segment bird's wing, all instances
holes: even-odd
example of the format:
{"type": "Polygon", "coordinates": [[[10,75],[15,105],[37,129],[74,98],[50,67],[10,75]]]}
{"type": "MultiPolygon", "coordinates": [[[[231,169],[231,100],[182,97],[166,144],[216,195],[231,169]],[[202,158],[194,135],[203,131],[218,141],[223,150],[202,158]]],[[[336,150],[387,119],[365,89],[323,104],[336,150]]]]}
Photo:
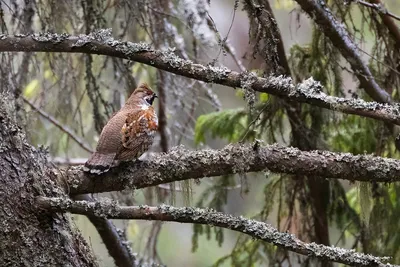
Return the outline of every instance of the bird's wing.
{"type": "Polygon", "coordinates": [[[139,112],[131,113],[127,115],[126,119],[121,131],[122,135],[122,140],[123,150],[120,155],[124,158],[123,154],[128,154],[134,157],[140,156],[143,152],[147,150],[149,146],[153,141],[154,135],[157,130],[157,119],[153,109],[154,108],[150,107],[146,110],[140,110],[139,112]]]}
{"type": "Polygon", "coordinates": [[[100,135],[96,150],[98,152],[103,154],[118,153],[122,146],[120,133],[122,128],[125,123],[127,116],[127,112],[118,112],[110,119],[104,127],[100,135]]]}

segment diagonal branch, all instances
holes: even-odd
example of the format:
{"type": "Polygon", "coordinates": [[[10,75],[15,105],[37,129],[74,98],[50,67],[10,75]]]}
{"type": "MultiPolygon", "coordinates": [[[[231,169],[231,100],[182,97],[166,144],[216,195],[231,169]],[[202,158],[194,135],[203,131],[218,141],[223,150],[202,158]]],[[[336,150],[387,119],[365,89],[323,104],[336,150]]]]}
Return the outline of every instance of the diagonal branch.
{"type": "Polygon", "coordinates": [[[386,103],[392,102],[391,96],[379,86],[367,65],[361,57],[358,47],[353,40],[343,24],[338,21],[334,16],[332,12],[324,1],[320,0],[295,0],[307,14],[311,17],[324,33],[331,41],[349,63],[352,69],[360,82],[360,86],[365,90],[370,97],[376,101],[386,103]]]}
{"type": "Polygon", "coordinates": [[[65,126],[49,114],[45,112],[45,111],[38,107],[32,102],[24,97],[22,97],[23,101],[28,104],[31,108],[38,112],[41,116],[50,122],[63,132],[65,133],[73,140],[82,148],[88,152],[93,153],[93,151],[88,144],[87,144],[72,131],[72,130],[65,126]]]}
{"type": "MultiPolygon", "coordinates": [[[[145,43],[135,43],[118,41],[112,38],[106,30],[88,35],[71,36],[66,34],[54,34],[46,33],[14,36],[0,35],[0,52],[12,51],[35,52],[54,52],[83,53],[105,55],[132,60],[155,67],[159,69],[197,80],[224,85],[231,87],[245,87],[295,101],[306,103],[348,114],[354,114],[400,125],[400,117],[398,105],[379,104],[375,102],[368,102],[358,99],[348,99],[330,96],[323,93],[321,85],[311,78],[295,86],[290,79],[281,76],[277,77],[261,78],[250,72],[235,72],[224,67],[203,66],[180,58],[169,50],[165,51],[155,50],[145,43]]],[[[368,75],[364,78],[359,78],[366,83],[370,84],[375,92],[381,96],[375,99],[379,101],[387,100],[387,92],[379,91],[374,79],[368,75]]],[[[357,51],[352,51],[357,55],[357,51]]]]}
{"type": "Polygon", "coordinates": [[[314,243],[306,243],[296,238],[293,234],[280,232],[269,224],[241,217],[237,217],[212,210],[213,209],[204,209],[187,207],[179,208],[163,205],[157,207],[141,206],[118,206],[117,203],[109,201],[98,201],[94,202],[80,201],[73,201],[69,199],[38,197],[36,202],[40,208],[57,212],[68,212],[90,216],[94,216],[112,219],[127,219],[146,220],[169,221],[185,223],[205,224],[229,229],[249,235],[253,237],[273,244],[284,249],[315,258],[325,260],[356,266],[378,266],[387,267],[396,266],[383,262],[388,260],[388,257],[378,257],[332,246],[326,246],[314,243]]]}
{"type": "Polygon", "coordinates": [[[68,169],[54,170],[58,178],[68,183],[70,195],[89,193],[94,193],[143,188],[176,181],[238,173],[268,171],[291,174],[320,176],[330,178],[337,178],[352,181],[363,181],[392,182],[400,180],[400,161],[395,159],[376,157],[369,155],[353,155],[349,153],[337,153],[326,151],[304,151],[291,147],[284,147],[276,144],[260,147],[258,142],[254,145],[229,145],[219,150],[207,150],[189,151],[181,147],[171,149],[169,153],[156,154],[148,160],[135,163],[127,163],[112,170],[108,173],[98,176],[89,176],[81,171],[81,167],[72,167],[68,169]]]}
{"type": "MultiPolygon", "coordinates": [[[[139,261],[136,257],[132,251],[128,242],[122,232],[118,230],[115,226],[111,221],[101,217],[91,214],[83,214],[88,216],[87,217],[96,228],[106,247],[110,255],[113,259],[116,266],[140,266],[139,261]]],[[[81,202],[87,201],[92,202],[95,200],[88,194],[83,195],[74,196],[74,200],[81,202]]]]}
{"type": "Polygon", "coordinates": [[[364,6],[371,8],[377,11],[379,14],[387,16],[400,21],[400,16],[390,12],[387,8],[385,8],[384,4],[379,1],[381,0],[372,0],[376,2],[377,3],[371,3],[361,0],[351,0],[353,1],[364,6]]]}
{"type": "Polygon", "coordinates": [[[395,42],[396,42],[397,48],[400,48],[400,30],[394,19],[399,20],[400,20],[400,16],[394,14],[389,12],[384,6],[384,5],[381,0],[371,0],[371,3],[366,2],[361,0],[357,0],[356,2],[362,5],[364,5],[374,9],[378,12],[383,22],[392,36],[395,42]]]}

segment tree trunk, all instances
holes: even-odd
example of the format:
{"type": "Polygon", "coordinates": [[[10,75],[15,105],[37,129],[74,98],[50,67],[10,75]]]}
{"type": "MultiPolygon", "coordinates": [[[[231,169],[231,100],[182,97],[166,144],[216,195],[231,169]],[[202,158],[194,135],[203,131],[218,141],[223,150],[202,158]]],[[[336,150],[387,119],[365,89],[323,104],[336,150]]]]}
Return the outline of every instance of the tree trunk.
{"type": "Polygon", "coordinates": [[[0,184],[0,266],[97,266],[94,257],[83,238],[76,230],[71,228],[66,215],[54,213],[44,213],[35,206],[35,197],[40,195],[55,196],[65,195],[58,182],[51,178],[53,174],[46,167],[46,152],[34,148],[26,142],[25,134],[17,124],[15,119],[14,98],[8,78],[3,76],[1,81],[0,96],[0,184]]]}

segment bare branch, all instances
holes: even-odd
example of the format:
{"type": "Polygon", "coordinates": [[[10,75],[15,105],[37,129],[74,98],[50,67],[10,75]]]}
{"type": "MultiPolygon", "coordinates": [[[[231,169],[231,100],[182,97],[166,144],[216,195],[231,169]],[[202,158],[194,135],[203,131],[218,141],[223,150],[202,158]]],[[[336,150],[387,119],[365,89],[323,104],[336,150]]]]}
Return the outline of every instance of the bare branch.
{"type": "Polygon", "coordinates": [[[318,0],[295,0],[307,14],[311,17],[324,33],[331,41],[349,63],[352,69],[360,82],[360,86],[366,91],[369,96],[376,101],[386,103],[392,102],[391,96],[383,89],[379,86],[367,65],[361,57],[359,53],[359,49],[351,37],[343,24],[338,21],[324,1],[318,0]]]}
{"type": "MultiPolygon", "coordinates": [[[[125,266],[141,266],[133,253],[127,240],[122,234],[122,232],[117,229],[113,223],[105,218],[100,217],[92,214],[85,214],[91,222],[96,228],[104,243],[111,257],[114,259],[115,265],[120,267],[125,266]]],[[[92,202],[95,200],[88,194],[83,195],[74,196],[74,200],[81,202],[92,202]]]]}
{"type": "Polygon", "coordinates": [[[356,3],[358,3],[364,6],[371,8],[375,10],[380,14],[382,15],[386,15],[400,21],[400,16],[394,14],[389,11],[388,10],[379,0],[378,3],[371,3],[361,0],[350,0],[356,3]]]}
{"type": "Polygon", "coordinates": [[[54,125],[63,132],[65,133],[73,140],[82,148],[87,151],[91,153],[93,153],[93,151],[88,144],[87,144],[75,134],[72,130],[65,126],[53,117],[37,106],[29,100],[23,97],[22,96],[23,101],[28,104],[31,108],[38,112],[42,117],[46,119],[54,125]]]}
{"type": "Polygon", "coordinates": [[[400,180],[400,161],[395,159],[376,157],[369,155],[353,155],[349,153],[335,153],[327,151],[304,151],[291,147],[283,147],[277,144],[260,147],[258,142],[254,145],[229,145],[219,150],[207,150],[189,151],[181,147],[176,147],[166,154],[162,153],[153,155],[149,160],[132,163],[127,163],[118,167],[103,175],[97,176],[89,176],[81,171],[81,167],[71,167],[65,170],[54,170],[59,179],[66,180],[69,186],[70,194],[96,193],[129,189],[138,189],[176,181],[238,173],[268,171],[280,173],[317,176],[343,179],[351,181],[363,181],[392,182],[400,180]]]}
{"type": "MultiPolygon", "coordinates": [[[[207,82],[220,84],[235,88],[240,87],[251,88],[259,92],[263,92],[300,102],[312,104],[324,108],[376,119],[400,125],[400,119],[399,108],[397,104],[391,105],[380,104],[375,102],[366,102],[360,99],[348,99],[330,96],[323,93],[321,85],[311,78],[295,86],[290,79],[281,76],[277,77],[261,78],[252,73],[246,72],[238,73],[223,67],[204,66],[178,57],[171,51],[154,50],[149,45],[142,43],[138,44],[118,41],[109,36],[107,31],[101,31],[90,35],[70,36],[66,34],[52,34],[48,33],[12,36],[0,35],[0,52],[10,51],[63,52],[98,54],[105,55],[132,60],[183,76],[207,82]]],[[[387,99],[387,93],[379,91],[380,97],[376,97],[379,101],[387,99]]],[[[372,77],[366,76],[369,83],[375,83],[372,77]]]]}
{"type": "Polygon", "coordinates": [[[238,66],[239,70],[243,72],[247,70],[246,69],[243,64],[243,62],[239,59],[233,46],[230,42],[228,38],[227,37],[225,41],[223,44],[224,48],[226,51],[231,57],[237,66],[238,66]]]}
{"type": "Polygon", "coordinates": [[[322,260],[326,260],[356,266],[382,266],[390,267],[395,265],[384,263],[390,257],[378,257],[332,246],[327,246],[314,243],[306,243],[296,238],[293,234],[280,232],[269,224],[241,217],[237,217],[212,210],[213,209],[204,209],[187,207],[179,208],[163,205],[157,207],[143,206],[120,206],[116,203],[111,201],[98,201],[94,202],[80,201],[73,201],[69,199],[38,197],[36,201],[40,208],[57,212],[68,212],[90,216],[94,216],[112,219],[127,219],[146,220],[169,221],[184,223],[190,223],[210,225],[229,229],[249,235],[253,237],[275,245],[284,249],[322,260]]]}
{"type": "Polygon", "coordinates": [[[239,69],[241,71],[245,71],[246,69],[244,66],[242,61],[237,57],[236,52],[234,48],[230,43],[229,39],[227,36],[223,41],[218,30],[211,16],[207,16],[207,24],[209,27],[215,34],[219,43],[226,51],[231,57],[239,69]]]}
{"type": "MultiPolygon", "coordinates": [[[[400,48],[400,30],[393,18],[398,19],[400,18],[399,16],[392,14],[392,16],[388,14],[384,14],[386,13],[381,11],[387,10],[385,11],[388,12],[388,10],[384,9],[383,10],[377,9],[384,24],[385,24],[396,43],[398,48],[400,48]]],[[[384,4],[380,1],[382,0],[371,0],[372,3],[367,3],[367,4],[376,6],[377,7],[384,7],[384,4]]],[[[365,1],[358,1],[361,5],[365,3],[365,1]]]]}

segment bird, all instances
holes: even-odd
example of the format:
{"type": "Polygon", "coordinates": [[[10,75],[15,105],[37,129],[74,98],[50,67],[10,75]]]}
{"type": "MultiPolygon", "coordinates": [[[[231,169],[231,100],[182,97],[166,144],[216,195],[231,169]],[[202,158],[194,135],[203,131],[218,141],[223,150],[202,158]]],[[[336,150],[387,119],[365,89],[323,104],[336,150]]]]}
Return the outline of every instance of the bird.
{"type": "Polygon", "coordinates": [[[88,173],[100,175],[110,170],[110,168],[115,167],[122,161],[130,161],[137,160],[142,154],[148,150],[154,141],[154,137],[158,129],[158,117],[152,105],[154,100],[159,97],[153,91],[147,83],[142,83],[139,87],[135,89],[122,108],[112,116],[102,130],[97,145],[96,150],[87,161],[84,166],[83,171],[88,173]]]}

